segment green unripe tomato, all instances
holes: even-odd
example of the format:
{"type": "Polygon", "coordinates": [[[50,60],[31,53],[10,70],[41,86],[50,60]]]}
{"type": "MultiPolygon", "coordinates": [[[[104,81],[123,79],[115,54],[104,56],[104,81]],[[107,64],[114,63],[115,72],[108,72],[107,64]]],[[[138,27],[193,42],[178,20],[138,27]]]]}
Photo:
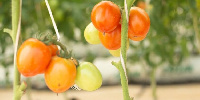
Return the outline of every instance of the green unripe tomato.
{"type": "Polygon", "coordinates": [[[80,64],[77,69],[77,73],[75,83],[79,88],[87,91],[92,91],[96,90],[101,87],[102,83],[102,76],[100,72],[95,65],[89,62],[84,62],[80,64]]]}
{"type": "Polygon", "coordinates": [[[121,48],[120,48],[116,50],[109,50],[110,54],[115,57],[120,57],[120,54],[121,48]]]}
{"type": "Polygon", "coordinates": [[[101,43],[99,37],[98,33],[100,32],[94,27],[94,24],[93,26],[92,22],[85,28],[84,35],[85,39],[88,43],[93,44],[100,44],[101,43]]]}
{"type": "MultiPolygon", "coordinates": [[[[120,48],[116,50],[109,50],[109,52],[112,56],[116,57],[120,57],[121,48],[120,48]]],[[[127,49],[125,50],[128,50],[129,46],[129,39],[127,42],[127,49]]]]}

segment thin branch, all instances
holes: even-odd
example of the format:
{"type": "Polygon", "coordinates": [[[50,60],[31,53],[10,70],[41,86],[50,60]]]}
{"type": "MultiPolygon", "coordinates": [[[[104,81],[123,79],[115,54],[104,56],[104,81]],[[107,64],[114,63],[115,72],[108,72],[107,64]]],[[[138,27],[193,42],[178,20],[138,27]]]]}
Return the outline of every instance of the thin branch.
{"type": "MultiPolygon", "coordinates": [[[[16,65],[16,58],[18,47],[19,40],[21,29],[21,8],[20,10],[19,18],[18,22],[18,26],[17,30],[16,39],[14,46],[14,65],[16,65]]],[[[21,6],[21,0],[20,2],[20,8],[21,6]]]]}
{"type": "Polygon", "coordinates": [[[11,37],[12,34],[12,30],[10,29],[4,28],[3,32],[8,33],[11,37]]]}

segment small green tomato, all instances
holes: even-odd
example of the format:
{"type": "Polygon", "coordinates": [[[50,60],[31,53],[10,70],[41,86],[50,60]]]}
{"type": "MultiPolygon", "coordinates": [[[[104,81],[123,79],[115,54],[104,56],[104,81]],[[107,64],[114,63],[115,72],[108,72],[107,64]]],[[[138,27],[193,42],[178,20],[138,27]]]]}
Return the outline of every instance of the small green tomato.
{"type": "Polygon", "coordinates": [[[99,70],[98,70],[96,66],[89,62],[84,62],[80,64],[77,68],[77,73],[75,83],[79,88],[87,91],[92,91],[96,90],[101,87],[102,83],[102,76],[99,70]]]}
{"type": "Polygon", "coordinates": [[[120,57],[120,54],[121,48],[120,48],[116,50],[109,50],[110,54],[115,57],[120,57]]]}
{"type": "Polygon", "coordinates": [[[101,43],[99,37],[98,33],[100,32],[94,27],[94,24],[93,26],[92,22],[85,28],[84,35],[85,39],[88,43],[93,44],[100,44],[101,43]]]}

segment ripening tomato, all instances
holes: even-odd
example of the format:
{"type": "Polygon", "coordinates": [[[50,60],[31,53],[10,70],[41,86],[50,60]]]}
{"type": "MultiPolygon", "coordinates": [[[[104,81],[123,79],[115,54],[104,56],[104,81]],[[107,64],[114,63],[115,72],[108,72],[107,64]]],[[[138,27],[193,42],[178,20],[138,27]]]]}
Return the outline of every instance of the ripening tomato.
{"type": "Polygon", "coordinates": [[[119,26],[114,30],[112,32],[106,33],[99,32],[99,37],[101,41],[101,42],[105,48],[109,49],[110,50],[115,50],[120,48],[121,46],[121,25],[117,25],[119,26]]]}
{"type": "Polygon", "coordinates": [[[128,32],[128,37],[132,40],[134,40],[134,38],[139,37],[145,37],[147,34],[149,30],[150,26],[150,19],[147,13],[142,9],[138,7],[132,7],[130,11],[129,21],[128,32]]]}
{"type": "Polygon", "coordinates": [[[147,36],[133,36],[131,39],[134,41],[141,41],[147,36]]]}
{"type": "Polygon", "coordinates": [[[144,1],[138,1],[136,6],[140,8],[145,9],[146,7],[146,5],[144,1]]]}
{"type": "Polygon", "coordinates": [[[60,93],[65,91],[69,89],[73,84],[74,86],[76,75],[76,67],[72,60],[71,59],[67,59],[56,56],[54,56],[51,61],[48,67],[45,72],[45,80],[46,84],[50,90],[51,90],[56,93],[60,93]]]}
{"type": "Polygon", "coordinates": [[[89,62],[84,62],[80,64],[77,68],[77,73],[75,82],[78,87],[84,90],[88,91],[92,91],[96,90],[101,87],[102,83],[102,76],[100,72],[97,67],[93,64],[89,62]]]}
{"type": "Polygon", "coordinates": [[[36,39],[32,38],[26,40],[20,47],[17,53],[17,67],[20,73],[25,76],[28,77],[33,76],[37,74],[39,74],[45,71],[51,59],[51,53],[48,47],[42,42],[36,39]]]}
{"type": "MultiPolygon", "coordinates": [[[[116,57],[120,57],[121,48],[120,48],[116,50],[109,50],[109,52],[112,56],[116,57]]],[[[126,49],[127,51],[129,47],[129,40],[127,40],[127,44],[126,49]]]]}
{"type": "Polygon", "coordinates": [[[101,2],[94,6],[94,7],[91,13],[91,18],[92,22],[97,29],[102,32],[110,32],[114,30],[118,25],[120,23],[121,15],[120,8],[115,4],[110,1],[101,1],[101,2]]]}
{"type": "Polygon", "coordinates": [[[49,46],[48,44],[48,48],[49,48],[52,55],[53,56],[57,55],[58,53],[59,55],[59,51],[57,45],[50,44],[49,46]]]}
{"type": "Polygon", "coordinates": [[[85,28],[84,35],[85,39],[88,43],[93,44],[100,44],[101,43],[99,38],[98,33],[99,32],[94,26],[92,23],[92,22],[85,28]]]}

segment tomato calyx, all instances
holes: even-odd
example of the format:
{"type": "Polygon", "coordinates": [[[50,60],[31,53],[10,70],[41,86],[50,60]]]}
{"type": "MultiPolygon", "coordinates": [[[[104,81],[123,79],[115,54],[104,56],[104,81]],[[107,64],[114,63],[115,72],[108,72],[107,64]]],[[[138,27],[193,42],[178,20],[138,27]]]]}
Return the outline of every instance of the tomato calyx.
{"type": "Polygon", "coordinates": [[[52,44],[57,45],[61,48],[60,53],[60,55],[57,55],[60,57],[69,59],[70,57],[71,59],[72,51],[68,51],[65,45],[64,45],[60,42],[56,40],[52,40],[52,42],[51,40],[52,44]]]}
{"type": "Polygon", "coordinates": [[[56,36],[46,36],[45,38],[44,36],[43,42],[48,45],[52,44],[55,45],[59,46],[61,50],[60,49],[59,54],[56,55],[62,58],[71,59],[76,66],[80,66],[79,65],[78,59],[77,61],[76,59],[72,57],[72,51],[67,50],[67,47],[59,41],[58,41],[56,36]]]}
{"type": "Polygon", "coordinates": [[[58,57],[69,59],[73,61],[76,66],[79,66],[79,62],[75,59],[72,57],[72,51],[69,51],[66,46],[59,41],[58,41],[56,36],[48,33],[47,34],[39,36],[38,34],[37,39],[41,41],[48,46],[53,45],[59,46],[60,48],[61,49],[57,51],[56,54],[58,57]]]}
{"type": "Polygon", "coordinates": [[[63,58],[70,59],[72,54],[72,52],[67,50],[66,46],[59,41],[58,42],[57,37],[50,34],[46,35],[48,36],[41,37],[38,39],[47,45],[56,45],[60,47],[60,50],[58,50],[57,55],[58,56],[63,58]]]}

